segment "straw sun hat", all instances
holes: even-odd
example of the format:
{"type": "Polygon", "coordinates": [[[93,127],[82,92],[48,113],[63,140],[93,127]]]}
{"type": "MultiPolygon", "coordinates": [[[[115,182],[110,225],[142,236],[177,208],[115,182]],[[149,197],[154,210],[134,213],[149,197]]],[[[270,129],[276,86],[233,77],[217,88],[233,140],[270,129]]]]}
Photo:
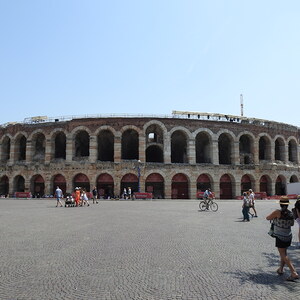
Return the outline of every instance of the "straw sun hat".
{"type": "Polygon", "coordinates": [[[290,204],[289,199],[287,196],[282,196],[278,202],[276,202],[282,205],[289,205],[290,204]]]}

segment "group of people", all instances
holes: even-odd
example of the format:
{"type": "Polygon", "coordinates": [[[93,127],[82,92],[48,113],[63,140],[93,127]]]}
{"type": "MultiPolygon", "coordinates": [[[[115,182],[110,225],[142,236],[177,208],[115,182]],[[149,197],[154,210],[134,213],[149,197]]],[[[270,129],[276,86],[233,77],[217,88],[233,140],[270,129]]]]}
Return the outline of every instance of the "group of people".
{"type": "Polygon", "coordinates": [[[291,273],[287,278],[288,281],[293,281],[299,279],[299,275],[296,270],[293,264],[289,258],[287,254],[287,248],[291,245],[292,239],[292,232],[291,228],[294,224],[295,219],[299,226],[298,239],[299,237],[298,248],[300,245],[300,195],[298,195],[297,200],[294,207],[292,211],[287,208],[290,203],[289,198],[286,196],[281,197],[279,202],[280,206],[280,209],[277,209],[267,216],[266,219],[273,223],[274,229],[273,235],[272,235],[275,239],[275,245],[278,250],[280,258],[280,264],[277,270],[277,275],[283,275],[285,265],[288,267],[291,273]]]}
{"type": "Polygon", "coordinates": [[[132,199],[133,196],[132,193],[131,187],[128,187],[127,190],[125,186],[124,188],[123,193],[123,199],[132,199]]]}
{"type": "Polygon", "coordinates": [[[253,219],[253,217],[257,217],[257,212],[255,206],[255,195],[252,189],[249,189],[249,190],[243,193],[243,202],[242,209],[243,217],[243,221],[250,221],[250,215],[253,219]],[[251,213],[250,209],[252,209],[253,213],[251,213]]]}
{"type": "MultiPolygon", "coordinates": [[[[76,207],[83,206],[90,206],[88,197],[87,193],[85,189],[80,187],[76,187],[74,193],[74,199],[72,195],[67,196],[67,200],[71,202],[75,201],[75,205],[76,207]]],[[[64,196],[62,191],[58,185],[55,191],[55,193],[56,201],[57,199],[56,207],[60,206],[61,207],[63,206],[62,199],[64,196]]],[[[93,203],[94,203],[98,204],[97,195],[98,197],[97,189],[95,186],[92,191],[92,197],[93,203]]]]}

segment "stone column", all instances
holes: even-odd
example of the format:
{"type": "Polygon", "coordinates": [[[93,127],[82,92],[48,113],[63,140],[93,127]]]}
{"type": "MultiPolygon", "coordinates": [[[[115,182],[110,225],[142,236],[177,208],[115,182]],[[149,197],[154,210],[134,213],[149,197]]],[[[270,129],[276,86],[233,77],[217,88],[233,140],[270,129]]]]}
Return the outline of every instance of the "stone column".
{"type": "Polygon", "coordinates": [[[195,139],[189,139],[188,142],[188,163],[191,164],[196,164],[196,156],[195,143],[195,139]]]}
{"type": "Polygon", "coordinates": [[[73,158],[73,139],[71,135],[70,137],[69,133],[67,136],[66,134],[66,162],[71,163],[73,158]]]}
{"type": "Polygon", "coordinates": [[[146,148],[145,141],[145,136],[144,134],[142,135],[143,134],[139,135],[139,157],[138,159],[143,163],[147,162],[146,161],[145,151],[146,152],[145,146],[146,148]]]}
{"type": "Polygon", "coordinates": [[[171,199],[171,195],[172,193],[171,189],[172,187],[172,183],[171,178],[168,177],[170,176],[166,176],[167,180],[164,183],[164,194],[166,199],[171,199]]]}
{"type": "Polygon", "coordinates": [[[253,161],[255,165],[258,165],[259,163],[259,143],[256,139],[253,144],[253,161]]]}
{"type": "Polygon", "coordinates": [[[50,139],[46,139],[45,142],[45,164],[49,164],[53,155],[51,140],[50,139]]]}
{"type": "Polygon", "coordinates": [[[196,199],[197,189],[197,179],[196,179],[193,177],[190,178],[189,193],[189,198],[192,199],[196,199]]]}
{"type": "Polygon", "coordinates": [[[234,141],[233,144],[232,159],[231,164],[238,165],[240,165],[239,147],[239,141],[234,141]]]}
{"type": "Polygon", "coordinates": [[[241,183],[240,181],[236,181],[235,186],[235,190],[232,192],[234,192],[233,197],[234,199],[236,196],[240,196],[241,194],[241,183]]]}
{"type": "Polygon", "coordinates": [[[218,139],[213,139],[212,141],[211,148],[211,152],[210,150],[211,156],[211,161],[213,165],[219,165],[219,154],[218,143],[218,139]]]}
{"type": "Polygon", "coordinates": [[[114,161],[117,162],[121,162],[121,134],[119,133],[115,136],[114,141],[114,161]]]}
{"type": "Polygon", "coordinates": [[[89,158],[89,162],[91,163],[95,163],[97,159],[97,137],[95,135],[91,135],[90,137],[90,141],[89,158]]]}
{"type": "Polygon", "coordinates": [[[164,163],[167,164],[171,163],[171,142],[170,137],[171,136],[168,135],[164,136],[164,163]]]}
{"type": "Polygon", "coordinates": [[[8,161],[7,160],[7,165],[11,166],[12,165],[15,163],[16,159],[16,150],[15,150],[16,148],[15,141],[11,140],[10,153],[10,157],[8,161]]]}
{"type": "Polygon", "coordinates": [[[33,161],[33,157],[34,147],[33,148],[32,141],[28,139],[27,138],[26,145],[26,151],[25,155],[26,159],[25,158],[26,162],[31,163],[33,161]]]}

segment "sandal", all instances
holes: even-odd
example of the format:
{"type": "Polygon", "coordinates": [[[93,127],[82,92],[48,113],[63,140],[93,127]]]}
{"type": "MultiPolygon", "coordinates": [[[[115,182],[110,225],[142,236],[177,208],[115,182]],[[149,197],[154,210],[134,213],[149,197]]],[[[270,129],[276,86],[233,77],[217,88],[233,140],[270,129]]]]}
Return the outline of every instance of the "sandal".
{"type": "Polygon", "coordinates": [[[278,275],[283,275],[285,273],[282,271],[279,270],[281,269],[277,269],[277,271],[276,271],[278,275]]]}
{"type": "Polygon", "coordinates": [[[289,281],[294,281],[299,279],[299,275],[294,276],[290,275],[289,278],[288,276],[286,280],[289,281]]]}

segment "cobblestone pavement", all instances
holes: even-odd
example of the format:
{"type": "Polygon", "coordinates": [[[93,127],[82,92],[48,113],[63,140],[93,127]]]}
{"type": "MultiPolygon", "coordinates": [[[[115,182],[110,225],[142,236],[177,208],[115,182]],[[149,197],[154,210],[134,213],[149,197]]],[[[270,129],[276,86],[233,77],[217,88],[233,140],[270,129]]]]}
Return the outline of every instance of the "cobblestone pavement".
{"type": "MultiPolygon", "coordinates": [[[[288,269],[283,276],[277,276],[278,254],[273,239],[267,235],[269,224],[265,219],[266,215],[279,206],[273,200],[257,201],[258,218],[254,218],[248,223],[242,222],[241,202],[236,200],[218,201],[219,209],[216,213],[209,211],[201,212],[198,208],[198,201],[190,200],[144,201],[102,201],[89,207],[77,208],[55,208],[55,200],[0,200],[0,300],[52,300],[59,299],[148,300],[242,299],[288,299],[300,295],[300,282],[287,282],[288,269]]],[[[293,242],[288,253],[300,272],[299,258],[300,251],[293,242]]],[[[295,238],[298,230],[297,225],[292,228],[295,238]]]]}

